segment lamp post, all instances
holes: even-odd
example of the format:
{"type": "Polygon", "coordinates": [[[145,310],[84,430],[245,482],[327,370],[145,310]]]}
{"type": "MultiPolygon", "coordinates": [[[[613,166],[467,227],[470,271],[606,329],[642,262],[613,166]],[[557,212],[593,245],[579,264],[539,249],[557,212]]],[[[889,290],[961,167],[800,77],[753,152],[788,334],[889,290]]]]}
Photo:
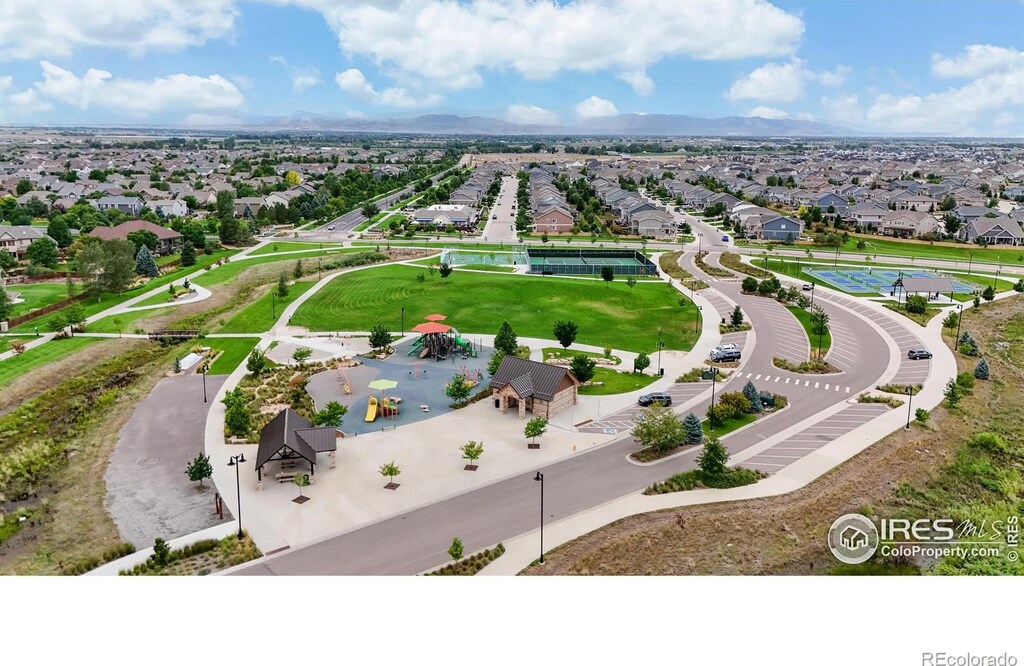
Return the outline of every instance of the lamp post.
{"type": "Polygon", "coordinates": [[[997,289],[997,284],[998,278],[1001,273],[1001,263],[999,267],[997,270],[996,274],[993,279],[993,290],[996,291],[997,289]]]}
{"type": "Polygon", "coordinates": [[[322,258],[318,258],[318,281],[323,278],[322,277],[322,258]]]}
{"type": "Polygon", "coordinates": [[[205,405],[208,402],[207,395],[206,379],[207,371],[207,363],[205,360],[202,367],[203,385],[203,401],[205,405]]]}
{"type": "Polygon", "coordinates": [[[906,392],[908,396],[908,409],[907,420],[905,430],[909,430],[911,421],[911,409],[913,394],[913,388],[909,384],[906,388],[906,392]]]}
{"type": "Polygon", "coordinates": [[[544,474],[539,471],[537,471],[533,480],[540,482],[540,555],[538,561],[540,564],[544,564],[543,530],[544,522],[544,474]]]}
{"type": "Polygon", "coordinates": [[[272,291],[272,320],[276,320],[276,291],[272,291]]]}
{"type": "Polygon", "coordinates": [[[711,408],[709,413],[710,427],[709,429],[713,432],[714,428],[714,416],[715,394],[715,389],[716,379],[718,372],[718,367],[712,367],[712,375],[711,379],[712,383],[712,393],[711,408]]]}
{"type": "Polygon", "coordinates": [[[402,335],[404,338],[404,312],[405,308],[403,306],[401,309],[401,329],[402,335]]]}
{"type": "Polygon", "coordinates": [[[818,320],[819,333],[818,338],[818,360],[821,361],[822,359],[821,353],[822,343],[822,339],[825,328],[825,324],[824,319],[825,314],[823,310],[822,310],[818,320]]]}
{"type": "Polygon", "coordinates": [[[968,256],[969,258],[968,275],[971,275],[971,269],[973,254],[971,253],[970,252],[968,256]]]}
{"type": "Polygon", "coordinates": [[[957,306],[958,312],[957,329],[956,338],[954,342],[954,352],[958,347],[959,345],[962,316],[962,311],[963,305],[959,303],[957,306]]]}
{"type": "Polygon", "coordinates": [[[697,233],[698,241],[698,257],[699,257],[701,253],[702,241],[703,234],[701,233],[697,233]]]}
{"type": "Polygon", "coordinates": [[[661,351],[664,345],[662,338],[662,330],[659,326],[658,333],[658,375],[661,376],[661,351]]]}
{"type": "Polygon", "coordinates": [[[239,541],[243,540],[243,535],[241,517],[240,479],[239,474],[239,468],[242,463],[246,462],[244,454],[238,454],[229,458],[228,466],[232,466],[235,467],[236,475],[236,489],[238,504],[238,513],[237,517],[238,521],[238,530],[237,537],[239,541]]]}
{"type": "Polygon", "coordinates": [[[697,305],[698,314],[695,320],[695,329],[694,331],[696,335],[699,331],[698,327],[701,317],[702,307],[701,305],[697,305]]]}
{"type": "Polygon", "coordinates": [[[814,296],[816,283],[812,282],[810,292],[811,290],[811,304],[813,307],[814,300],[814,296]]]}
{"type": "Polygon", "coordinates": [[[836,245],[836,250],[834,262],[834,268],[838,267],[837,266],[839,253],[840,251],[840,245],[836,245]]]}

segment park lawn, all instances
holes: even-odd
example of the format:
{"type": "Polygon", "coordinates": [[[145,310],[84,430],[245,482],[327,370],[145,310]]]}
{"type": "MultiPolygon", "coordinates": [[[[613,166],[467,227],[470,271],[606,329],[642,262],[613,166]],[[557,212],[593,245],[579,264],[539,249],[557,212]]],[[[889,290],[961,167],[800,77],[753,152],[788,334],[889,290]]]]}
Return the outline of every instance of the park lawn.
{"type": "Polygon", "coordinates": [[[229,338],[207,338],[202,341],[204,345],[223,352],[212,364],[208,372],[213,375],[223,375],[230,374],[238,365],[244,361],[259,341],[259,337],[229,338]]]}
{"type": "Polygon", "coordinates": [[[418,284],[415,276],[422,270],[404,265],[389,265],[342,276],[328,283],[295,313],[291,324],[321,331],[363,331],[379,323],[398,329],[402,307],[406,310],[405,322],[416,322],[432,312],[448,315],[447,323],[466,333],[494,334],[506,318],[520,336],[550,339],[553,321],[570,318],[579,325],[578,343],[635,351],[653,351],[657,346],[657,329],[662,329],[667,349],[689,350],[696,339],[694,329],[695,309],[679,308],[679,294],[666,284],[640,282],[632,289],[623,281],[580,280],[550,277],[478,273],[455,270],[447,280],[435,275],[418,284]]]}
{"type": "MultiPolygon", "coordinates": [[[[903,241],[866,235],[851,235],[850,239],[840,248],[843,253],[856,253],[956,260],[966,262],[970,257],[974,263],[985,262],[992,264],[1024,264],[1024,252],[1020,249],[984,248],[977,245],[907,240],[903,241]],[[860,250],[856,248],[858,240],[864,240],[867,248],[860,250]]],[[[834,252],[834,248],[819,246],[809,246],[818,248],[826,252],[830,251],[834,252]]],[[[809,247],[804,242],[799,247],[809,247]]]]}
{"type": "Polygon", "coordinates": [[[252,252],[248,256],[259,256],[281,252],[304,251],[313,251],[343,247],[340,243],[299,242],[297,241],[272,241],[262,247],[252,252]]]}
{"type": "Polygon", "coordinates": [[[155,263],[159,266],[164,266],[177,260],[181,258],[179,253],[175,253],[173,254],[158,256],[154,256],[155,263]]]}
{"type": "Polygon", "coordinates": [[[710,421],[706,418],[702,423],[702,428],[705,434],[714,436],[720,438],[753,422],[757,419],[757,414],[747,413],[738,418],[728,420],[723,423],[717,421],[713,431],[710,427],[710,421]]]}
{"type": "MultiPolygon", "coordinates": [[[[294,268],[294,262],[303,261],[303,265],[307,271],[316,268],[316,261],[308,261],[311,255],[303,254],[301,255],[269,255],[251,259],[244,259],[228,263],[220,267],[214,268],[196,277],[192,282],[208,288],[231,280],[250,267],[266,263],[291,261],[294,268]]],[[[361,247],[359,250],[345,249],[325,249],[322,253],[318,252],[312,258],[364,251],[361,247]]],[[[292,275],[289,269],[288,276],[292,275]]]]}
{"type": "Polygon", "coordinates": [[[599,386],[583,386],[578,389],[579,395],[607,395],[625,393],[643,389],[658,379],[656,374],[643,374],[628,372],[622,372],[599,366],[595,370],[592,381],[603,383],[599,386]]]}
{"type": "Polygon", "coordinates": [[[811,354],[811,358],[824,358],[830,349],[831,345],[831,336],[827,326],[823,334],[819,335],[815,329],[815,323],[812,314],[808,311],[797,306],[786,306],[789,311],[797,318],[804,328],[810,342],[811,354]]]}
{"type": "Polygon", "coordinates": [[[515,273],[515,268],[508,266],[498,266],[486,264],[466,264],[457,266],[456,270],[468,270],[503,273],[515,273]]]}
{"type": "Polygon", "coordinates": [[[137,322],[150,317],[163,315],[172,311],[165,308],[156,308],[158,309],[138,310],[123,312],[112,316],[108,316],[86,325],[86,332],[97,333],[134,333],[145,328],[137,322]],[[120,323],[115,323],[113,319],[118,319],[120,323]]]}
{"type": "Polygon", "coordinates": [[[913,313],[906,311],[904,303],[890,300],[879,301],[885,308],[886,308],[898,313],[912,320],[922,326],[927,326],[929,321],[937,314],[941,312],[941,308],[930,306],[927,307],[925,313],[913,313]]]}
{"type": "Polygon", "coordinates": [[[269,330],[277,320],[286,306],[295,300],[317,283],[317,279],[302,281],[289,285],[287,297],[276,297],[276,283],[261,297],[239,312],[217,329],[218,333],[259,333],[269,330]]]}
{"type": "Polygon", "coordinates": [[[0,386],[4,385],[16,377],[41,366],[69,355],[94,343],[103,341],[103,338],[97,338],[77,336],[73,338],[55,339],[38,346],[31,348],[19,355],[0,361],[0,386]]]}
{"type": "MultiPolygon", "coordinates": [[[[175,271],[159,277],[150,279],[146,284],[119,294],[103,293],[98,300],[88,299],[81,302],[84,312],[87,317],[91,316],[136,297],[162,287],[166,287],[170,283],[194,272],[221,259],[234,254],[236,250],[221,250],[211,255],[201,254],[197,257],[197,264],[189,267],[180,267],[175,271]]],[[[48,331],[52,329],[53,323],[57,317],[62,316],[59,310],[44,317],[32,320],[12,329],[12,332],[26,332],[33,331],[36,327],[41,331],[48,331]]]]}
{"type": "Polygon", "coordinates": [[[11,317],[18,317],[68,298],[65,282],[55,282],[53,283],[42,283],[22,285],[9,285],[10,292],[19,293],[25,302],[13,305],[11,317]]]}

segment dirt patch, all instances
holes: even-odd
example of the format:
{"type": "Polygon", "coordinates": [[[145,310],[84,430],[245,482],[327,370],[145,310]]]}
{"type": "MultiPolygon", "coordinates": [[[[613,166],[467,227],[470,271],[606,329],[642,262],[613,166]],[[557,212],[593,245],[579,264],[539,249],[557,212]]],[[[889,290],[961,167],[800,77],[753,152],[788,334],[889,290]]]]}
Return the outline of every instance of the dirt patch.
{"type": "MultiPolygon", "coordinates": [[[[806,487],[781,497],[673,509],[625,518],[557,548],[545,556],[546,564],[525,569],[525,575],[559,575],[808,574],[827,573],[835,563],[826,547],[826,533],[833,520],[844,513],[869,511],[888,516],[908,507],[908,498],[899,496],[901,489],[922,485],[937,478],[944,463],[951,460],[960,444],[978,430],[992,429],[1008,439],[1020,429],[1019,415],[1024,406],[1024,393],[1018,389],[1024,377],[1024,370],[1015,362],[1005,333],[1024,317],[1024,298],[1015,298],[997,302],[966,314],[964,324],[979,341],[993,371],[993,381],[981,382],[955,413],[941,407],[934,410],[927,426],[897,431],[806,487]]],[[[976,359],[959,357],[960,371],[973,371],[976,359]]]]}

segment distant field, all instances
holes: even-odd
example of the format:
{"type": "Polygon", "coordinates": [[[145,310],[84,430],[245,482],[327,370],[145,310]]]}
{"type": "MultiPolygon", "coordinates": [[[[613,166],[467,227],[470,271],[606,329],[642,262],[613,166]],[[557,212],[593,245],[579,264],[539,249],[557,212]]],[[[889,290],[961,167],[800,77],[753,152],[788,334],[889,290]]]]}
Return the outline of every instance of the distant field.
{"type": "Polygon", "coordinates": [[[322,252],[296,255],[274,255],[262,256],[249,260],[241,260],[227,263],[223,266],[212,269],[196,277],[193,281],[196,284],[209,288],[228,281],[236,277],[248,268],[262,264],[276,262],[292,262],[282,269],[290,275],[289,269],[298,261],[302,261],[307,271],[315,269],[317,265],[316,258],[356,252],[365,252],[366,248],[356,249],[326,249],[322,252]]]}
{"type": "Polygon", "coordinates": [[[222,354],[214,361],[209,370],[209,374],[216,375],[223,375],[230,374],[249,354],[259,341],[259,337],[246,337],[244,338],[205,338],[201,343],[214,349],[224,350],[222,354]]]}
{"type": "Polygon", "coordinates": [[[19,294],[25,299],[24,303],[14,304],[12,312],[12,318],[23,315],[68,298],[66,285],[62,282],[42,283],[26,285],[9,285],[8,290],[19,294]]]}
{"type": "Polygon", "coordinates": [[[415,280],[421,269],[393,264],[335,278],[297,310],[291,324],[319,331],[368,330],[378,322],[397,330],[404,306],[407,329],[435,311],[449,316],[446,322],[467,333],[495,333],[503,320],[508,319],[518,335],[551,339],[553,321],[572,318],[579,326],[578,342],[633,351],[650,351],[656,348],[659,327],[668,349],[689,350],[697,337],[694,332],[696,309],[679,307],[680,293],[665,284],[639,283],[631,290],[624,281],[609,282],[455,271],[446,281],[435,275],[421,284],[415,280]]]}
{"type": "Polygon", "coordinates": [[[287,297],[281,298],[276,296],[276,285],[272,286],[264,295],[236,314],[215,331],[219,333],[257,333],[269,330],[286,307],[304,293],[316,283],[315,279],[289,285],[287,297]]]}
{"type": "Polygon", "coordinates": [[[0,386],[4,385],[16,377],[41,366],[64,357],[95,343],[105,341],[101,338],[76,337],[64,339],[55,339],[33,348],[27,350],[22,354],[0,361],[0,386]]]}
{"type": "Polygon", "coordinates": [[[304,251],[314,251],[324,249],[340,248],[342,244],[336,243],[302,242],[294,241],[271,241],[266,245],[252,252],[248,256],[257,256],[281,252],[304,251]]]}

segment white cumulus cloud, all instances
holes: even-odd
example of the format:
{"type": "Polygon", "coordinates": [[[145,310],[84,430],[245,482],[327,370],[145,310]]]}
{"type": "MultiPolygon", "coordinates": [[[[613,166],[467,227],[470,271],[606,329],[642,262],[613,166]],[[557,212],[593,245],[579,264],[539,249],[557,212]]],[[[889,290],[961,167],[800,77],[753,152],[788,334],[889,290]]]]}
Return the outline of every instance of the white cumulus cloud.
{"type": "Polygon", "coordinates": [[[100,3],[80,0],[19,0],[0,4],[0,59],[29,59],[67,57],[83,47],[100,47],[122,49],[134,55],[155,51],[171,51],[197,45],[232,34],[238,11],[233,0],[104,0],[100,3]]]}
{"type": "Polygon", "coordinates": [[[431,93],[418,97],[410,94],[404,87],[391,87],[378,91],[359,69],[351,68],[336,74],[335,79],[338,86],[345,92],[360,101],[377,105],[407,108],[433,105],[439,102],[441,98],[437,93],[431,93]]]}
{"type": "Polygon", "coordinates": [[[504,116],[507,121],[518,124],[542,124],[547,125],[554,124],[558,124],[559,120],[558,115],[554,112],[535,105],[513,104],[507,107],[504,116]]]}
{"type": "Polygon", "coordinates": [[[789,102],[800,98],[804,92],[804,87],[807,82],[815,81],[826,86],[837,86],[842,84],[850,71],[848,67],[841,65],[831,71],[816,72],[809,69],[804,61],[798,58],[793,58],[787,63],[768,63],[737,79],[725,94],[732,101],[749,99],[767,102],[789,102]]]}
{"type": "Polygon", "coordinates": [[[615,105],[612,101],[596,96],[592,96],[575,105],[575,110],[578,116],[582,118],[589,118],[613,116],[619,113],[615,105]]]}
{"type": "Polygon", "coordinates": [[[655,88],[655,82],[649,77],[645,71],[639,70],[640,71],[627,72],[619,75],[619,78],[628,83],[638,95],[649,95],[653,93],[655,88]]]}
{"type": "Polygon", "coordinates": [[[1021,67],[1024,62],[1024,52],[1011,48],[989,45],[976,44],[967,46],[962,53],[950,58],[937,54],[932,54],[932,73],[936,76],[944,78],[973,78],[992,71],[1015,67],[1021,67]]]}
{"type": "Polygon", "coordinates": [[[270,57],[270,61],[279,64],[284,68],[292,82],[293,92],[299,93],[320,83],[321,81],[319,69],[313,65],[303,66],[299,66],[291,64],[284,57],[275,55],[270,57]]]}

